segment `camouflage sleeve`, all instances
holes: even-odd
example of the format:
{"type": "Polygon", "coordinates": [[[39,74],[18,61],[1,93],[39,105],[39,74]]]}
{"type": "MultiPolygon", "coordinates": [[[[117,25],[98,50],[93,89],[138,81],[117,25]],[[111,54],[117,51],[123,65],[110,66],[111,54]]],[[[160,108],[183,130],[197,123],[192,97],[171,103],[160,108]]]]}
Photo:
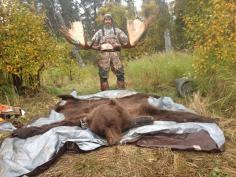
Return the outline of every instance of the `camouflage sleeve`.
{"type": "Polygon", "coordinates": [[[101,29],[97,31],[92,38],[92,41],[93,45],[94,45],[98,46],[100,41],[102,32],[101,29]]]}
{"type": "Polygon", "coordinates": [[[128,43],[128,38],[126,34],[124,32],[118,28],[116,28],[116,32],[118,36],[119,40],[122,45],[127,45],[128,43]]]}

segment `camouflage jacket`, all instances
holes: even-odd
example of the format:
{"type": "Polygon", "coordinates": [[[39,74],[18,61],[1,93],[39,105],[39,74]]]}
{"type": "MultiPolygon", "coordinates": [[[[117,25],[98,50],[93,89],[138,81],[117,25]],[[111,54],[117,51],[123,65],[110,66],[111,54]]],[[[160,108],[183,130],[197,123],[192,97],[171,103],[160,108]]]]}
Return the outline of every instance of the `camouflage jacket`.
{"type": "Polygon", "coordinates": [[[126,45],[127,45],[128,41],[128,37],[127,36],[123,31],[118,28],[112,28],[114,27],[106,28],[104,26],[104,28],[97,31],[94,35],[92,39],[93,46],[99,46],[102,51],[104,50],[109,51],[116,51],[121,49],[121,46],[126,45]]]}

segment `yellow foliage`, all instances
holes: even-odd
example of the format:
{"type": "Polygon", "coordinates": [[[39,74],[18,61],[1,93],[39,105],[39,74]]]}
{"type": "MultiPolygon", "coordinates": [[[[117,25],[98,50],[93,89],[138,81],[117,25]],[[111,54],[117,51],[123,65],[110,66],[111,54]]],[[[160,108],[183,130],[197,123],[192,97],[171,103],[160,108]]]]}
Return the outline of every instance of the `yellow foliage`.
{"type": "MultiPolygon", "coordinates": [[[[65,48],[60,46],[50,33],[50,32],[46,30],[44,23],[45,18],[36,14],[25,7],[21,6],[16,0],[12,1],[8,0],[3,0],[6,5],[0,7],[0,21],[1,19],[0,27],[0,39],[1,43],[0,50],[0,71],[3,72],[16,75],[22,78],[26,82],[31,76],[31,78],[39,75],[42,70],[48,67],[55,65],[60,58],[64,55],[65,48]]],[[[31,86],[36,84],[35,83],[31,83],[31,86]]]]}
{"type": "Polygon", "coordinates": [[[196,52],[201,59],[196,60],[194,64],[195,70],[199,73],[205,73],[214,71],[220,63],[229,63],[236,64],[236,43],[235,18],[236,4],[234,0],[211,0],[207,1],[203,0],[194,0],[194,8],[199,10],[192,13],[188,13],[184,18],[187,28],[187,32],[188,36],[192,39],[193,45],[196,52]]]}

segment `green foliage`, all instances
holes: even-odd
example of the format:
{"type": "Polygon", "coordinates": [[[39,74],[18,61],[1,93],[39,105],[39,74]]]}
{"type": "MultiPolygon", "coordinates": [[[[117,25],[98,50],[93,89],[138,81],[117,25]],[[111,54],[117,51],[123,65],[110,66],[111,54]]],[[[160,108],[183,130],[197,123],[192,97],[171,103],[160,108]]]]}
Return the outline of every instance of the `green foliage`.
{"type": "MultiPolygon", "coordinates": [[[[193,56],[181,53],[163,54],[165,53],[155,54],[156,55],[146,56],[142,57],[140,60],[132,61],[125,63],[125,69],[127,85],[128,89],[134,89],[138,91],[150,93],[155,93],[161,95],[177,97],[175,86],[175,79],[186,76],[190,76],[192,71],[192,65],[193,56]]],[[[50,69],[43,73],[42,78],[42,85],[48,89],[50,93],[57,95],[57,94],[61,94],[70,93],[73,89],[77,90],[80,94],[84,94],[93,93],[99,91],[99,85],[98,68],[92,65],[87,65],[86,67],[80,68],[78,64],[73,61],[70,65],[69,64],[70,59],[65,59],[65,63],[70,67],[65,67],[64,64],[61,65],[56,68],[50,69]],[[72,80],[70,77],[70,72],[72,76],[72,80]]],[[[116,84],[116,79],[114,75],[110,73],[109,83],[112,90],[116,84]]]]}
{"type": "Polygon", "coordinates": [[[195,7],[191,6],[188,6],[188,0],[175,0],[175,3],[173,9],[173,13],[174,17],[172,27],[171,29],[172,43],[175,49],[180,50],[186,49],[187,47],[187,42],[188,44],[187,38],[185,34],[185,29],[184,16],[186,12],[187,14],[187,8],[190,12],[192,9],[190,9],[195,7]]]}
{"type": "MultiPolygon", "coordinates": [[[[189,47],[193,49],[197,57],[194,61],[193,66],[195,72],[195,76],[202,94],[210,98],[212,102],[211,108],[218,109],[226,115],[231,116],[234,114],[236,98],[235,89],[236,89],[235,84],[236,54],[236,46],[235,15],[236,3],[232,0],[224,0],[220,1],[216,0],[211,0],[207,1],[201,0],[182,0],[182,10],[179,12],[186,28],[185,31],[189,47]]],[[[180,0],[176,2],[181,2],[180,0]]]]}
{"type": "Polygon", "coordinates": [[[164,50],[165,43],[164,42],[164,34],[165,30],[170,28],[170,13],[169,15],[167,4],[166,5],[165,1],[159,0],[156,1],[152,0],[148,2],[150,3],[144,3],[142,7],[142,10],[143,16],[147,17],[152,15],[156,15],[157,13],[157,17],[151,21],[150,28],[149,28],[146,33],[144,43],[142,47],[145,50],[143,51],[149,52],[147,53],[154,52],[164,50]]]}
{"type": "Polygon", "coordinates": [[[235,38],[236,40],[235,21],[235,13],[236,5],[235,1],[231,0],[221,0],[223,1],[213,0],[208,1],[200,0],[194,0],[188,2],[190,6],[195,8],[185,14],[184,19],[186,26],[187,30],[186,30],[189,41],[191,45],[199,56],[198,60],[196,60],[194,64],[194,68],[198,73],[209,74],[214,74],[217,68],[218,67],[226,63],[234,65],[236,68],[236,45],[235,38]]]}
{"type": "Polygon", "coordinates": [[[68,58],[61,62],[64,63],[59,66],[55,68],[48,69],[47,71],[43,73],[42,78],[42,86],[46,88],[50,93],[56,95],[63,94],[67,93],[68,95],[73,89],[77,90],[81,95],[81,93],[85,94],[97,92],[99,89],[99,82],[98,73],[97,75],[98,70],[93,65],[89,65],[85,67],[81,68],[75,61],[69,58],[68,58]]]}
{"type": "Polygon", "coordinates": [[[211,110],[218,113],[218,115],[223,115],[229,117],[235,117],[236,113],[236,109],[235,105],[236,101],[236,81],[235,74],[236,76],[236,71],[233,66],[226,65],[218,67],[214,75],[206,75],[203,77],[198,77],[194,71],[192,65],[197,56],[193,56],[188,54],[178,53],[174,53],[170,54],[157,54],[149,56],[143,56],[140,60],[132,61],[127,63],[126,75],[128,83],[128,87],[143,92],[152,93],[156,93],[159,95],[163,95],[167,96],[176,97],[175,79],[187,76],[188,77],[193,80],[196,89],[200,92],[202,96],[207,97],[210,103],[209,108],[211,110]]]}
{"type": "Polygon", "coordinates": [[[13,87],[11,86],[13,85],[6,84],[4,85],[0,85],[0,97],[1,95],[0,103],[5,104],[9,104],[9,101],[11,104],[11,100],[15,100],[18,96],[13,87]]]}
{"type": "Polygon", "coordinates": [[[149,56],[143,56],[141,60],[133,61],[128,63],[127,72],[127,76],[129,84],[134,88],[140,91],[156,93],[160,95],[171,96],[176,96],[175,85],[175,79],[190,75],[192,71],[192,56],[180,53],[166,54],[160,54],[162,53],[149,56]]]}
{"type": "Polygon", "coordinates": [[[67,50],[65,44],[59,44],[53,37],[44,27],[44,16],[38,16],[27,8],[18,3],[16,0],[14,1],[4,0],[5,6],[1,6],[0,9],[1,22],[0,27],[0,38],[1,42],[0,53],[0,68],[1,72],[6,73],[10,75],[15,75],[23,80],[24,84],[34,88],[39,86],[39,81],[40,75],[43,70],[56,64],[59,59],[64,55],[65,50],[67,50]]]}
{"type": "MultiPolygon", "coordinates": [[[[222,66],[215,75],[211,75],[203,77],[196,77],[195,73],[192,66],[194,59],[195,61],[196,56],[184,53],[160,53],[148,56],[144,56],[138,60],[125,62],[125,73],[128,90],[129,89],[147,93],[153,93],[164,96],[170,96],[176,99],[178,99],[175,84],[175,79],[183,77],[188,77],[193,80],[197,90],[201,93],[201,96],[206,97],[209,101],[209,109],[219,114],[217,115],[224,115],[228,117],[236,116],[235,110],[236,96],[235,89],[236,91],[236,70],[229,66],[222,66]]],[[[99,91],[99,85],[98,68],[92,65],[88,65],[82,68],[75,62],[68,58],[66,58],[55,68],[47,69],[42,76],[42,86],[47,88],[46,89],[51,93],[55,95],[62,94],[69,94],[73,89],[77,90],[80,94],[94,93],[99,91]]],[[[110,73],[109,83],[112,90],[116,84],[116,79],[114,75],[110,73]]]]}

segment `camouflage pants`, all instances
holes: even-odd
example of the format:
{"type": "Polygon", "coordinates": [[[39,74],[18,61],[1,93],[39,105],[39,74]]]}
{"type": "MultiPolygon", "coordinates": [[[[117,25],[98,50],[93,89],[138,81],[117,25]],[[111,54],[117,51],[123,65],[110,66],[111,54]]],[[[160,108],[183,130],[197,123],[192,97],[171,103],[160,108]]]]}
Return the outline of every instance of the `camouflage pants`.
{"type": "Polygon", "coordinates": [[[109,73],[110,67],[112,71],[116,76],[118,81],[124,81],[124,68],[121,62],[120,57],[120,53],[118,52],[101,52],[101,57],[98,61],[99,70],[99,74],[101,81],[106,81],[108,79],[109,75],[108,75],[109,73]]]}

